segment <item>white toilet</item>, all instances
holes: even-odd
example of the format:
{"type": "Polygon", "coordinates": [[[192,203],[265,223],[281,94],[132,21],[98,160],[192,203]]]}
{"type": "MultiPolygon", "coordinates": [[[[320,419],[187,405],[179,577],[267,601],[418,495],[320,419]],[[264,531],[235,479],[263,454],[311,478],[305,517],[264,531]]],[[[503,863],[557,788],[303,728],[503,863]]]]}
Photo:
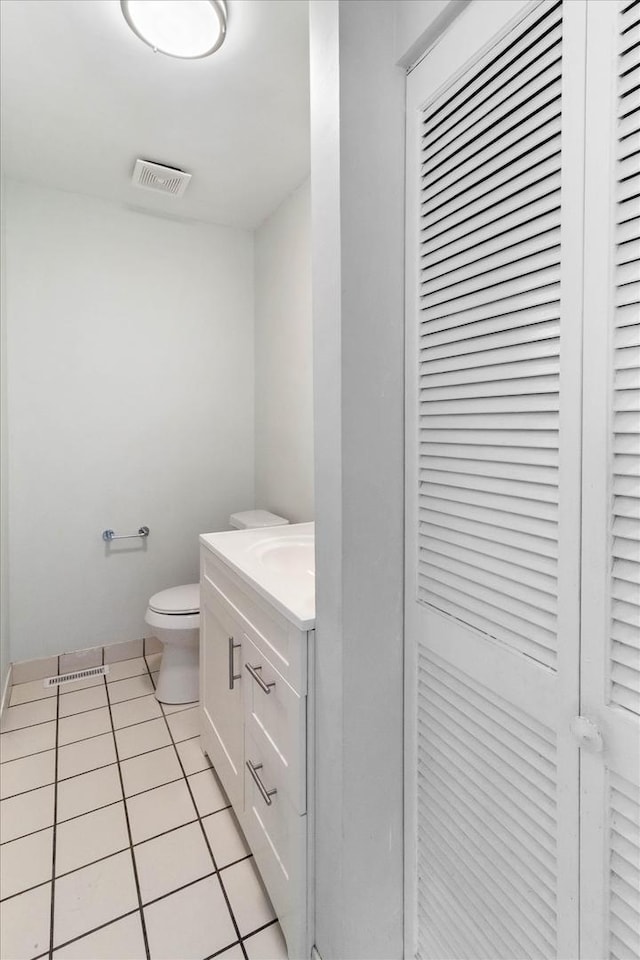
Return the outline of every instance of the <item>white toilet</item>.
{"type": "MultiPolygon", "coordinates": [[[[194,583],[171,588],[156,593],[150,598],[144,621],[154,629],[154,633],[163,645],[160,669],[155,692],[156,698],[163,703],[174,704],[193,702],[199,698],[199,583],[194,583]]],[[[237,529],[244,529],[277,526],[288,524],[288,520],[264,510],[253,510],[233,514],[229,519],[230,525],[237,529]]]]}

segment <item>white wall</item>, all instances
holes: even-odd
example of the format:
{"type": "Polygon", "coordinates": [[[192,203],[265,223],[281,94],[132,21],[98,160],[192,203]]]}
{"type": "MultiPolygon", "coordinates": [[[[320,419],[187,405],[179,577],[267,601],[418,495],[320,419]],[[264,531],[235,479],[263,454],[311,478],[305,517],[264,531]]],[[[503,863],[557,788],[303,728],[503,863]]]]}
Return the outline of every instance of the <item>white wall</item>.
{"type": "Polygon", "coordinates": [[[256,439],[256,505],[297,522],[313,520],[313,368],[311,308],[310,185],[306,180],[262,225],[255,233],[256,439]]]}
{"type": "Polygon", "coordinates": [[[316,642],[316,943],[323,960],[361,958],[401,958],[403,949],[403,645],[403,345],[404,73],[395,66],[393,0],[311,0],[312,231],[316,462],[317,637],[316,642]]]}
{"type": "Polygon", "coordinates": [[[198,533],[225,527],[229,512],[254,506],[253,236],[248,232],[149,216],[101,200],[8,182],[6,219],[10,538],[12,660],[18,660],[144,636],[143,618],[147,599],[154,591],[198,578],[198,533]],[[99,534],[108,526],[123,534],[135,531],[143,523],[152,529],[148,542],[130,541],[107,550],[99,534]]]}
{"type": "Polygon", "coordinates": [[[453,21],[472,0],[396,0],[394,11],[395,33],[395,61],[409,70],[439,38],[453,21]]]}

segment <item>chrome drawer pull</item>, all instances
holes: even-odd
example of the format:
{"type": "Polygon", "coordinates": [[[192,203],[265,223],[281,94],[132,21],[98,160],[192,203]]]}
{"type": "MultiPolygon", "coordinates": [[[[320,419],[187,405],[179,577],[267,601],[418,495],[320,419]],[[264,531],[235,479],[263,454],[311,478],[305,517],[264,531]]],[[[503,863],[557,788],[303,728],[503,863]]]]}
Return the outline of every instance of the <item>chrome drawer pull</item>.
{"type": "Polygon", "coordinates": [[[241,643],[235,643],[233,636],[228,636],[228,676],[229,690],[234,690],[234,681],[241,678],[241,674],[234,674],[234,650],[240,647],[241,643]]]}
{"type": "Polygon", "coordinates": [[[268,805],[272,805],[271,797],[277,793],[277,788],[272,788],[271,790],[267,790],[257,772],[263,768],[263,763],[253,764],[250,760],[246,760],[246,765],[266,804],[268,805]]]}
{"type": "Polygon", "coordinates": [[[254,667],[247,663],[245,664],[245,668],[263,691],[266,694],[270,694],[271,688],[275,686],[277,682],[273,681],[265,682],[257,672],[263,669],[261,665],[254,667]]]}

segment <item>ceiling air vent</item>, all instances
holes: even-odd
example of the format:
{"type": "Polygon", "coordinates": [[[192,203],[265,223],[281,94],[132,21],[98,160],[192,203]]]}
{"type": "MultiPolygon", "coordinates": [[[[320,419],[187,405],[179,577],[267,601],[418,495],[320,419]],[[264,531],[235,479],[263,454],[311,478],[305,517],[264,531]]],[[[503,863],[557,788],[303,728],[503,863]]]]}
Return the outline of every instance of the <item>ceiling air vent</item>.
{"type": "Polygon", "coordinates": [[[176,168],[137,158],[132,179],[134,185],[141,188],[171,195],[177,197],[182,196],[188,185],[192,175],[176,168]]]}

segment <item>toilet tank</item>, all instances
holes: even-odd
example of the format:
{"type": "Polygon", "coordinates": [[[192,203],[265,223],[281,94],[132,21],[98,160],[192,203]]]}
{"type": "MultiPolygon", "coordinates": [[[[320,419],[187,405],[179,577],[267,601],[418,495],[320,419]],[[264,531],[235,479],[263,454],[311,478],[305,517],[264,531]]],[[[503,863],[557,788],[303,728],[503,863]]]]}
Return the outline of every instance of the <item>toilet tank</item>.
{"type": "Polygon", "coordinates": [[[232,514],[229,518],[229,522],[232,527],[238,529],[260,528],[285,525],[290,523],[287,519],[264,510],[250,510],[232,514]]]}

